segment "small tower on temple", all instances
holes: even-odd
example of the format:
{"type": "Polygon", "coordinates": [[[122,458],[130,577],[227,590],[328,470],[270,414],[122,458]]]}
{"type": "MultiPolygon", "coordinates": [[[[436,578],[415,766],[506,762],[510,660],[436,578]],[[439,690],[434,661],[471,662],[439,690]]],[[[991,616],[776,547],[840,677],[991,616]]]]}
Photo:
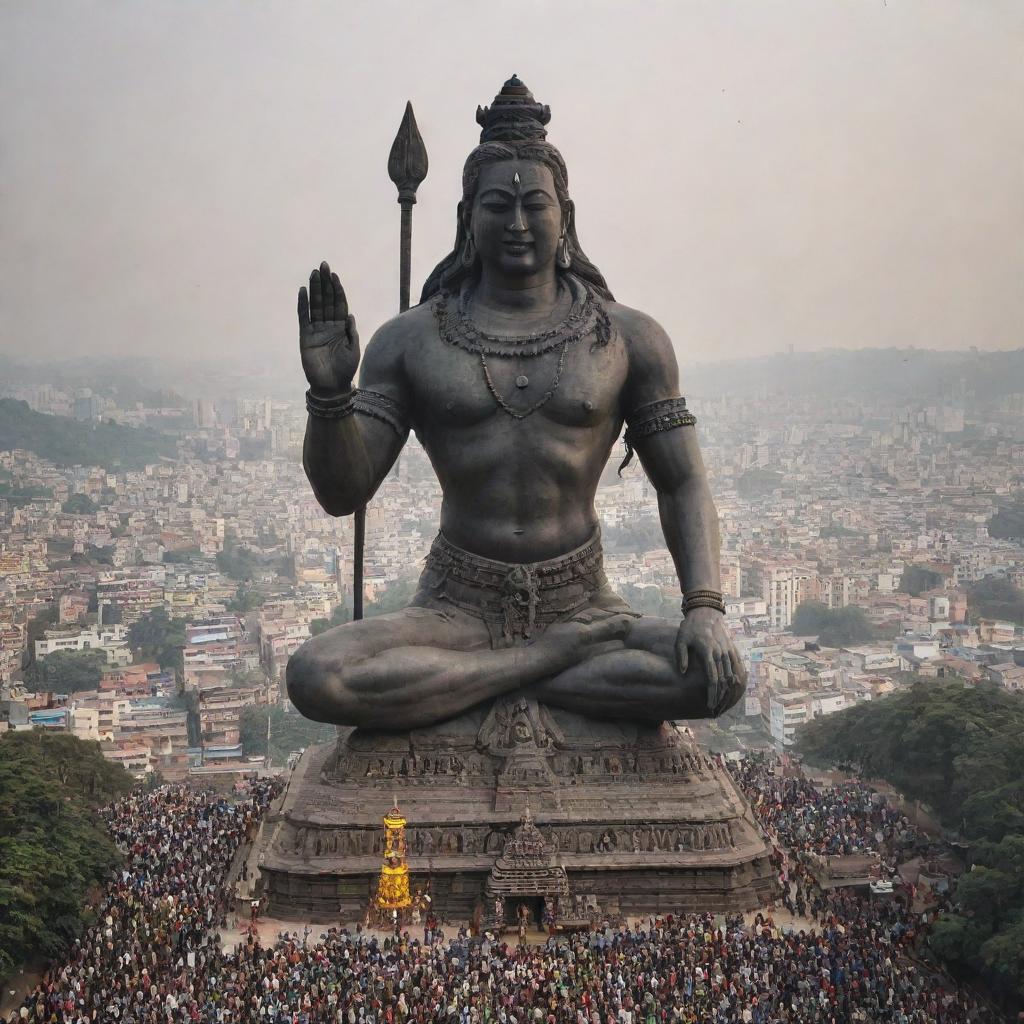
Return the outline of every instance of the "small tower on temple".
{"type": "Polygon", "coordinates": [[[407,822],[400,812],[396,797],[393,807],[383,819],[385,831],[385,844],[375,903],[381,917],[389,917],[397,923],[399,913],[412,905],[410,891],[405,830],[407,822]]]}

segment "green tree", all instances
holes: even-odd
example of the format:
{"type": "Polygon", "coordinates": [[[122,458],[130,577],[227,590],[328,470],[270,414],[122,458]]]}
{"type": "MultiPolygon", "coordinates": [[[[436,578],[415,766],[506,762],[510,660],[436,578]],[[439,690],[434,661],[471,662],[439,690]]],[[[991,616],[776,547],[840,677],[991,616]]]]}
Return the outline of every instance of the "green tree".
{"type": "Polygon", "coordinates": [[[46,630],[56,624],[59,616],[58,606],[54,603],[37,612],[35,616],[29,619],[27,626],[27,638],[30,650],[37,639],[42,639],[46,630]]]}
{"type": "Polygon", "coordinates": [[[27,687],[36,692],[51,691],[57,693],[68,694],[97,688],[107,663],[105,653],[95,650],[55,652],[35,661],[24,671],[24,679],[27,687]]]}
{"type": "Polygon", "coordinates": [[[661,587],[655,586],[640,587],[633,584],[626,584],[620,588],[620,594],[633,610],[642,614],[651,616],[680,619],[680,599],[678,594],[673,597],[667,596],[661,587]]]}
{"type": "Polygon", "coordinates": [[[368,602],[366,606],[366,616],[370,617],[395,611],[407,606],[416,592],[418,583],[417,578],[409,576],[398,580],[386,586],[381,594],[373,601],[368,602]]]}
{"type": "Polygon", "coordinates": [[[183,670],[182,651],[186,637],[185,632],[186,620],[182,618],[171,618],[162,606],[151,610],[130,626],[128,633],[129,645],[136,654],[136,660],[155,661],[164,669],[172,668],[179,673],[183,670]]]}
{"type": "Polygon", "coordinates": [[[1024,539],[1024,501],[1019,503],[1001,508],[989,520],[987,526],[988,532],[991,538],[1017,540],[1024,539]]]}
{"type": "Polygon", "coordinates": [[[216,563],[219,570],[225,575],[237,581],[250,581],[259,567],[259,560],[257,554],[251,549],[245,546],[227,545],[216,556],[216,563]]]}
{"type": "Polygon", "coordinates": [[[866,642],[874,638],[875,632],[863,609],[853,606],[830,610],[823,602],[802,602],[796,609],[791,626],[792,632],[799,636],[817,635],[820,644],[829,647],[842,647],[866,642]]]}
{"type": "Polygon", "coordinates": [[[202,553],[198,547],[171,550],[165,550],[162,554],[162,561],[166,564],[186,564],[195,559],[202,558],[202,553]]]}
{"type": "Polygon", "coordinates": [[[110,423],[87,423],[67,417],[44,414],[32,410],[25,401],[3,398],[0,402],[0,450],[27,449],[61,466],[100,465],[112,469],[140,469],[165,457],[172,458],[177,454],[174,437],[146,428],[136,428],[110,423]]]}
{"type": "Polygon", "coordinates": [[[69,514],[88,515],[95,513],[98,507],[94,501],[87,495],[82,493],[76,493],[71,495],[62,507],[62,511],[69,514]]]}
{"type": "Polygon", "coordinates": [[[228,678],[228,685],[235,687],[260,687],[265,688],[268,684],[268,677],[262,669],[238,669],[229,673],[228,678]]]}
{"type": "Polygon", "coordinates": [[[958,969],[979,973],[1008,1001],[1024,999],[1021,948],[1024,937],[1024,699],[991,684],[965,688],[962,682],[920,681],[894,694],[805,724],[797,735],[799,750],[811,765],[854,763],[869,777],[883,777],[905,795],[929,805],[947,827],[961,831],[970,843],[974,865],[960,880],[955,895],[955,910],[938,921],[928,939],[934,951],[958,969]]]}
{"type": "Polygon", "coordinates": [[[0,738],[0,976],[7,976],[17,965],[39,958],[54,958],[65,954],[81,931],[89,891],[102,882],[120,858],[95,808],[129,791],[132,780],[124,770],[103,758],[97,743],[85,743],[68,734],[34,731],[5,733],[0,738]]]}
{"type": "Polygon", "coordinates": [[[235,596],[226,603],[227,610],[236,614],[243,614],[261,606],[266,598],[251,588],[240,583],[236,590],[235,596]]]}
{"type": "Polygon", "coordinates": [[[971,614],[976,618],[989,618],[1010,621],[1019,625],[1024,624],[1024,593],[1005,578],[987,577],[971,588],[968,593],[968,604],[971,614]]]}
{"type": "Polygon", "coordinates": [[[311,721],[293,710],[289,711],[280,705],[255,705],[244,708],[241,715],[240,730],[243,753],[247,756],[267,755],[267,728],[268,716],[270,721],[270,752],[272,764],[285,765],[288,755],[312,745],[328,742],[337,736],[336,728],[332,725],[311,721]]]}
{"type": "Polygon", "coordinates": [[[939,573],[919,565],[910,565],[905,568],[901,576],[899,587],[899,591],[915,597],[926,591],[939,587],[943,582],[943,576],[939,573]]]}
{"type": "Polygon", "coordinates": [[[310,626],[311,636],[315,636],[331,628],[348,622],[351,618],[350,612],[344,604],[339,604],[334,608],[330,618],[317,618],[311,621],[310,626]]]}
{"type": "Polygon", "coordinates": [[[809,636],[819,634],[828,624],[830,616],[830,609],[824,603],[816,601],[807,601],[801,603],[795,610],[790,628],[792,632],[798,636],[809,636]]]}

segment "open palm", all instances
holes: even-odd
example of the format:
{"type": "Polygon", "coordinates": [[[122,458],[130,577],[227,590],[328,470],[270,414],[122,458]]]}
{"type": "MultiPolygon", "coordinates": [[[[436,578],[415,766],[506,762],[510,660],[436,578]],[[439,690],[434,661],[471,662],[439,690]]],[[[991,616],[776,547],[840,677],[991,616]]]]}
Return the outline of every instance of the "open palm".
{"type": "Polygon", "coordinates": [[[305,285],[298,292],[298,313],[300,348],[303,370],[314,393],[333,394],[349,389],[359,363],[359,341],[354,318],[349,314],[346,296],[337,274],[331,273],[328,263],[324,262],[310,274],[308,294],[305,285]]]}

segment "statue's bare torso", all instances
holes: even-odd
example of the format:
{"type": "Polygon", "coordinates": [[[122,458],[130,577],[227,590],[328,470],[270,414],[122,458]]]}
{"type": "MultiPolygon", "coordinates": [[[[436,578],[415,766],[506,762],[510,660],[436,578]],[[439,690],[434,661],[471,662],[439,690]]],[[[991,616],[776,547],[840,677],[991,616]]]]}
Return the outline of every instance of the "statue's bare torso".
{"type": "MultiPolygon", "coordinates": [[[[597,346],[589,336],[568,347],[557,390],[539,410],[518,421],[501,409],[488,389],[479,358],[442,340],[429,302],[390,322],[371,342],[365,358],[361,386],[387,390],[407,403],[416,433],[430,458],[443,490],[440,529],[454,544],[484,556],[508,562],[532,562],[555,557],[584,543],[598,526],[593,496],[621,428],[629,369],[628,340],[623,329],[636,314],[610,303],[614,336],[606,346],[597,346]]],[[[558,349],[533,358],[487,359],[488,371],[498,393],[517,411],[525,410],[545,394],[558,371],[558,349]],[[515,386],[519,376],[529,377],[525,389],[515,386]]]]}

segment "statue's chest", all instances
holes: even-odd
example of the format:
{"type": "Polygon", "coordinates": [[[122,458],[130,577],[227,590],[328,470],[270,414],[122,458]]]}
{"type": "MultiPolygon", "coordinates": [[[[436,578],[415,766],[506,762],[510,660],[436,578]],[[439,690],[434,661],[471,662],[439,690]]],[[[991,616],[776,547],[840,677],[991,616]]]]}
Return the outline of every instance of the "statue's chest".
{"type": "Polygon", "coordinates": [[[469,352],[436,338],[429,340],[408,366],[413,383],[417,421],[456,428],[468,427],[497,415],[539,416],[566,426],[592,427],[617,415],[619,395],[625,379],[626,361],[621,342],[615,337],[603,347],[595,345],[591,336],[534,356],[504,356],[469,352]]]}

